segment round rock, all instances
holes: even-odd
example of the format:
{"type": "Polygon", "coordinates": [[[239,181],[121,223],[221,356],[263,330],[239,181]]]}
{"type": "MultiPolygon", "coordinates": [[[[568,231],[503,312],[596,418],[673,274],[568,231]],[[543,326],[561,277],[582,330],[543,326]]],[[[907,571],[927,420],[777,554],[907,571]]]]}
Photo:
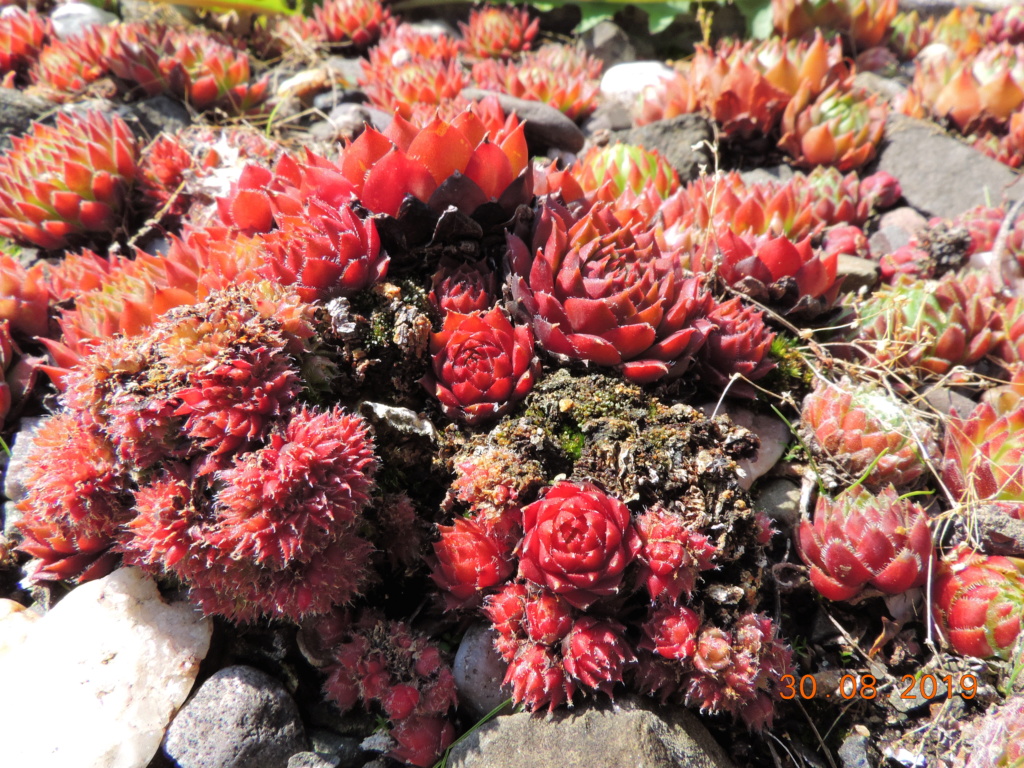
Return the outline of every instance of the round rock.
{"type": "Polygon", "coordinates": [[[638,61],[618,64],[611,67],[603,74],[600,84],[601,93],[606,97],[631,101],[638,97],[648,85],[656,85],[662,81],[672,79],[676,73],[672,68],[660,62],[654,61],[638,61]]]}
{"type": "Polygon", "coordinates": [[[471,627],[466,633],[458,649],[453,665],[453,672],[458,692],[460,705],[469,710],[477,717],[482,717],[491,711],[508,698],[507,692],[501,689],[507,665],[494,648],[495,631],[482,623],[471,627]]]}
{"type": "Polygon", "coordinates": [[[179,768],[287,768],[290,756],[308,749],[306,736],[296,705],[282,684],[265,673],[247,666],[232,666],[219,671],[204,683],[194,697],[185,705],[171,724],[164,742],[164,751],[179,768]]]}

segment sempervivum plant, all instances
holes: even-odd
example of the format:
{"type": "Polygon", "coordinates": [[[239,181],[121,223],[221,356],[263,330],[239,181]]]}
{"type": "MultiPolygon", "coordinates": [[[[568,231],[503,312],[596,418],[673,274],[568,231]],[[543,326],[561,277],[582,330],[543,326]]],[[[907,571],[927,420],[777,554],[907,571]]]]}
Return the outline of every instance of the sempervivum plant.
{"type": "Polygon", "coordinates": [[[1024,412],[1024,408],[1013,406],[1005,413],[988,403],[980,403],[965,420],[951,415],[946,432],[943,481],[956,500],[977,501],[986,500],[1024,502],[1024,412]]]}
{"type": "Polygon", "coordinates": [[[137,144],[127,124],[116,116],[108,118],[95,110],[76,115],[60,113],[54,127],[36,123],[27,135],[11,138],[12,147],[0,160],[0,233],[15,240],[48,249],[61,248],[90,234],[108,233],[117,228],[130,189],[137,175],[137,144]]]}
{"type": "Polygon", "coordinates": [[[433,276],[429,298],[436,309],[443,314],[451,311],[467,314],[492,308],[496,300],[497,285],[494,273],[489,269],[484,261],[456,263],[449,259],[443,259],[438,269],[433,276]]]}
{"type": "Polygon", "coordinates": [[[0,252],[0,320],[8,322],[12,333],[27,337],[46,336],[48,328],[48,295],[43,264],[38,263],[27,269],[14,257],[0,252]]]}
{"type": "Polygon", "coordinates": [[[540,500],[523,508],[523,538],[520,554],[520,573],[527,581],[549,589],[575,607],[584,610],[599,599],[617,593],[623,580],[624,571],[641,550],[642,543],[631,519],[630,512],[621,501],[609,496],[592,484],[580,485],[564,482],[556,485],[540,500]]]}
{"type": "Polygon", "coordinates": [[[317,32],[329,43],[348,46],[358,49],[366,49],[378,41],[391,19],[390,11],[378,0],[328,0],[321,5],[315,7],[313,13],[317,32]]]}
{"type": "Polygon", "coordinates": [[[873,495],[860,485],[843,493],[836,500],[820,497],[812,520],[801,520],[797,539],[801,556],[810,567],[810,581],[821,594],[833,600],[851,600],[869,586],[888,594],[897,594],[924,584],[930,572],[934,551],[926,513],[919,505],[907,499],[901,499],[892,485],[873,495]]]}
{"type": "Polygon", "coordinates": [[[1002,320],[993,291],[979,273],[958,274],[948,273],[937,281],[901,280],[890,286],[884,286],[869,298],[859,310],[859,329],[855,336],[858,348],[863,355],[877,364],[888,365],[923,376],[947,374],[955,366],[972,366],[998,346],[1003,339],[1002,320]]]}
{"type": "Polygon", "coordinates": [[[727,138],[746,139],[770,134],[775,128],[792,94],[784,87],[787,83],[774,84],[768,77],[769,68],[761,61],[754,43],[744,44],[724,41],[714,50],[699,44],[690,69],[691,80],[705,111],[718,123],[727,138]]]}
{"type": "Polygon", "coordinates": [[[781,125],[782,137],[779,144],[800,166],[809,168],[821,165],[835,166],[844,173],[863,166],[874,157],[883,134],[887,111],[885,103],[879,101],[877,96],[838,82],[831,85],[812,101],[810,88],[804,85],[800,88],[784,112],[781,125]]]}
{"type": "Polygon", "coordinates": [[[122,534],[122,527],[129,518],[131,508],[128,478],[118,464],[113,446],[98,429],[72,414],[64,413],[50,417],[40,428],[34,439],[26,485],[27,493],[19,505],[23,514],[17,524],[23,537],[20,548],[39,562],[31,574],[34,581],[68,579],[86,581],[103,576],[116,566],[118,556],[111,550],[122,534]]]}
{"type": "Polygon", "coordinates": [[[904,109],[912,114],[923,107],[937,118],[949,119],[961,132],[968,134],[981,128],[1005,127],[1010,117],[1024,102],[1024,45],[1004,44],[988,47],[975,54],[950,51],[944,55],[931,56],[919,63],[915,72],[914,82],[904,109]]]}
{"type": "Polygon", "coordinates": [[[497,418],[528,394],[539,372],[539,362],[534,354],[533,335],[527,326],[513,326],[501,308],[496,307],[487,312],[464,314],[451,311],[446,313],[442,330],[431,337],[432,372],[424,378],[423,385],[437,398],[447,417],[472,425],[497,418]]]}
{"type": "Polygon", "coordinates": [[[799,37],[813,30],[828,29],[847,34],[855,52],[883,44],[889,35],[889,27],[898,12],[898,0],[772,0],[771,5],[774,28],[778,33],[788,37],[799,37]]]}
{"type": "Polygon", "coordinates": [[[217,107],[241,114],[257,108],[268,96],[269,79],[265,77],[253,82],[249,55],[225,39],[199,29],[184,30],[175,28],[134,24],[126,25],[115,34],[105,62],[116,76],[151,95],[167,92],[186,101],[199,111],[217,107]]]}
{"type": "Polygon", "coordinates": [[[50,21],[30,7],[27,12],[17,7],[8,7],[0,19],[0,78],[6,83],[12,83],[14,76],[22,72],[35,61],[44,42],[50,34],[50,21]]]}
{"type": "Polygon", "coordinates": [[[774,714],[774,702],[783,685],[782,678],[792,672],[792,652],[778,635],[778,627],[768,616],[749,613],[740,615],[730,631],[710,625],[701,631],[696,640],[691,671],[684,681],[687,704],[699,706],[702,711],[726,712],[740,719],[752,730],[758,731],[771,724],[774,714]]]}
{"type": "Polygon", "coordinates": [[[790,313],[815,315],[830,308],[839,292],[840,282],[837,276],[838,254],[812,250],[809,237],[795,242],[786,237],[739,235],[722,226],[691,256],[691,267],[695,272],[718,275],[728,284],[759,301],[781,306],[790,313]]]}
{"type": "Polygon", "coordinates": [[[1018,44],[1024,43],[1024,7],[1017,5],[1009,5],[995,12],[988,20],[986,27],[987,38],[990,42],[1018,44]]]}
{"type": "Polygon", "coordinates": [[[971,723],[970,733],[965,729],[964,749],[970,754],[957,756],[964,760],[965,768],[1021,768],[1024,764],[1024,696],[1017,694],[989,711],[984,717],[971,723]]]}
{"type": "Polygon", "coordinates": [[[984,658],[994,656],[1009,659],[1024,625],[1024,560],[999,556],[986,556],[962,546],[948,559],[941,562],[933,583],[932,617],[944,637],[956,653],[984,658]]]}
{"type": "Polygon", "coordinates": [[[763,313],[736,297],[713,307],[706,317],[713,327],[707,335],[705,344],[697,351],[696,362],[702,380],[713,388],[734,396],[752,398],[756,396],[756,390],[751,383],[766,376],[776,366],[768,354],[774,335],[764,323],[763,313]]]}
{"type": "Polygon", "coordinates": [[[509,236],[512,295],[532,324],[540,344],[551,353],[570,359],[617,367],[632,381],[647,382],[682,373],[712,327],[705,317],[713,301],[698,278],[686,277],[677,256],[660,251],[652,233],[636,233],[620,226],[607,209],[596,208],[576,222],[566,211],[548,203],[540,211],[531,246],[514,236],[509,236]]]}
{"type": "Polygon", "coordinates": [[[426,768],[432,765],[454,739],[455,731],[450,721],[450,711],[457,703],[455,682],[451,669],[437,646],[402,622],[387,621],[368,611],[343,633],[325,670],[328,675],[323,691],[345,712],[361,701],[366,708],[379,707],[390,722],[389,734],[395,743],[388,755],[405,763],[426,768]]]}
{"type": "Polygon", "coordinates": [[[383,135],[369,127],[343,151],[336,164],[309,152],[302,161],[285,154],[272,172],[257,166],[247,166],[228,196],[218,201],[220,214],[225,223],[247,232],[268,232],[279,214],[307,215],[311,198],[318,198],[322,204],[340,206],[354,198],[372,212],[397,216],[408,196],[434,207],[439,215],[450,204],[469,215],[491,201],[510,211],[532,197],[532,180],[523,125],[513,115],[494,126],[487,104],[464,111],[450,123],[438,118],[419,129],[397,115],[383,135]]]}
{"type": "Polygon", "coordinates": [[[598,81],[603,65],[601,61],[580,50],[562,45],[547,45],[537,50],[524,53],[518,60],[506,62],[488,59],[474,65],[471,77],[478,87],[501,91],[516,97],[545,103],[558,109],[574,120],[587,116],[596,108],[599,91],[598,81]]]}
{"type": "Polygon", "coordinates": [[[856,479],[865,473],[864,484],[869,488],[882,488],[890,483],[899,489],[909,487],[924,473],[927,462],[937,458],[938,450],[931,428],[895,397],[869,384],[857,384],[845,379],[837,384],[820,381],[804,401],[801,414],[801,422],[807,436],[813,439],[812,448],[817,449],[856,479]]]}
{"type": "Polygon", "coordinates": [[[605,147],[593,147],[572,166],[570,171],[590,199],[613,203],[626,190],[638,196],[647,186],[652,187],[659,197],[665,198],[680,188],[677,173],[664,157],[655,150],[647,150],[642,147],[619,142],[605,147]]]}
{"type": "Polygon", "coordinates": [[[661,507],[653,507],[640,516],[636,522],[637,531],[643,546],[637,556],[643,565],[640,576],[652,600],[676,604],[684,594],[688,600],[694,589],[699,573],[714,568],[717,549],[708,537],[692,529],[679,515],[661,507]]]}
{"type": "Polygon", "coordinates": [[[462,45],[467,54],[479,58],[489,58],[506,59],[522,51],[529,50],[539,30],[539,18],[535,18],[531,21],[529,12],[525,9],[516,9],[512,7],[485,6],[471,10],[468,22],[459,24],[463,37],[462,45]]]}

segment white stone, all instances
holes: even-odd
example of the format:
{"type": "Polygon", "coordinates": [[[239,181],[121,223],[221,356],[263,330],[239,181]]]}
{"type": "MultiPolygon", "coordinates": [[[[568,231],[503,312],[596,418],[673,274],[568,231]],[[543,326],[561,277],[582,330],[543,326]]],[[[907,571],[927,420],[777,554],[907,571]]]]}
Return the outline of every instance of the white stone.
{"type": "MultiPolygon", "coordinates": [[[[25,640],[33,624],[40,619],[38,615],[13,600],[5,599],[0,599],[0,659],[12,649],[21,645],[25,640]]],[[[4,727],[0,722],[0,728],[4,727]]]]}
{"type": "Polygon", "coordinates": [[[5,732],[3,764],[39,768],[145,768],[155,754],[173,714],[183,704],[195,680],[200,663],[208,651],[213,625],[188,604],[164,602],[153,579],[137,568],[125,568],[75,589],[31,627],[23,643],[0,653],[0,678],[3,682],[3,694],[0,698],[0,727],[5,732]]]}
{"type": "Polygon", "coordinates": [[[51,13],[50,18],[57,37],[64,40],[83,32],[92,26],[107,25],[118,21],[117,16],[88,3],[80,2],[71,2],[60,6],[51,13]]]}
{"type": "Polygon", "coordinates": [[[631,102],[637,98],[646,87],[656,85],[662,81],[673,78],[676,74],[675,70],[661,62],[653,61],[638,61],[618,64],[609,68],[602,77],[600,84],[600,91],[606,97],[631,102]]]}

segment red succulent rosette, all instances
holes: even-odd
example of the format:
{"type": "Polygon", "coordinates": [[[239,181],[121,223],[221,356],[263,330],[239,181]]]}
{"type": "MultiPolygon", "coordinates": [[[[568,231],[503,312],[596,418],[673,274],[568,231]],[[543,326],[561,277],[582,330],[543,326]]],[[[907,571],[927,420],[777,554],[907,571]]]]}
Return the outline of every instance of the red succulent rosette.
{"type": "Polygon", "coordinates": [[[494,273],[489,269],[484,261],[455,263],[443,260],[433,277],[429,300],[442,314],[452,311],[466,314],[476,311],[484,311],[490,309],[495,303],[496,283],[494,273]]]}
{"type": "Polygon", "coordinates": [[[649,650],[665,658],[683,660],[691,658],[696,653],[696,641],[700,627],[700,617],[691,609],[681,606],[666,605],[651,611],[648,621],[643,626],[644,637],[641,641],[639,647],[645,650],[649,650]]]}
{"type": "Polygon", "coordinates": [[[1024,625],[1024,559],[997,556],[986,556],[962,547],[948,560],[941,562],[933,584],[933,617],[942,634],[957,653],[982,658],[998,656],[1008,660],[1024,625]]]}
{"type": "Polygon", "coordinates": [[[441,539],[433,545],[437,561],[432,578],[446,593],[446,602],[450,608],[461,606],[469,602],[483,590],[496,585],[511,576],[514,569],[510,543],[488,530],[477,520],[470,518],[457,518],[452,526],[439,526],[441,539]]]}
{"type": "Polygon", "coordinates": [[[512,296],[530,319],[541,345],[556,356],[618,367],[629,380],[643,384],[682,373],[712,327],[705,317],[713,300],[700,279],[686,276],[677,253],[662,253],[651,232],[636,233],[620,225],[608,208],[597,207],[576,222],[566,210],[548,202],[541,210],[532,248],[517,237],[509,236],[510,283],[512,296]]]}
{"type": "Polygon", "coordinates": [[[676,604],[682,595],[690,596],[695,586],[698,572],[715,568],[714,561],[718,551],[708,537],[690,528],[682,517],[661,507],[653,507],[638,518],[636,525],[643,547],[638,556],[642,566],[639,579],[644,582],[652,599],[676,604]]]}
{"type": "Polygon", "coordinates": [[[618,593],[625,569],[633,562],[643,545],[632,523],[629,509],[620,501],[607,495],[593,484],[561,482],[551,488],[544,498],[523,508],[524,534],[520,556],[520,576],[549,589],[582,611],[600,599],[618,593]]]}
{"type": "Polygon", "coordinates": [[[810,566],[810,580],[820,593],[832,600],[850,600],[870,585],[887,594],[897,594],[923,584],[927,578],[934,551],[926,513],[920,506],[906,499],[901,499],[890,485],[876,496],[861,487],[849,490],[833,502],[824,496],[818,500],[813,522],[803,519],[797,533],[800,555],[810,566]]]}
{"type": "Polygon", "coordinates": [[[437,398],[446,416],[473,425],[504,414],[531,390],[539,369],[539,362],[534,354],[533,335],[528,327],[514,327],[501,309],[495,308],[488,312],[467,314],[448,312],[442,330],[430,336],[433,371],[422,379],[423,385],[437,398]]]}
{"type": "Polygon", "coordinates": [[[838,253],[814,252],[807,237],[796,241],[784,236],[736,234],[728,227],[720,227],[714,238],[709,239],[692,257],[693,271],[705,273],[717,272],[726,282],[759,301],[779,304],[791,313],[817,314],[831,306],[839,292],[840,282],[837,276],[838,253]]]}
{"type": "Polygon", "coordinates": [[[622,683],[624,671],[636,663],[636,657],[624,636],[625,628],[617,622],[598,620],[588,615],[576,620],[562,644],[563,666],[569,677],[589,689],[600,691],[610,695],[616,683],[622,683]]]}

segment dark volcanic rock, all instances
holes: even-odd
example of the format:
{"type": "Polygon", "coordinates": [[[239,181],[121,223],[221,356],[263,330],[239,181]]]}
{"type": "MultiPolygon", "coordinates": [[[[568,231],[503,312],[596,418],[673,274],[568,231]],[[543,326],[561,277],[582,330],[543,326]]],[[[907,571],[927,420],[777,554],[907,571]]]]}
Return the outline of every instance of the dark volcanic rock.
{"type": "Polygon", "coordinates": [[[673,118],[659,121],[625,131],[616,131],[612,135],[615,140],[640,145],[648,149],[658,150],[676,170],[683,184],[698,178],[700,166],[712,169],[712,160],[710,152],[701,142],[713,142],[713,133],[710,123],[698,114],[684,114],[673,118]]]}
{"type": "Polygon", "coordinates": [[[308,748],[307,739],[296,705],[287,691],[278,681],[263,672],[247,666],[232,666],[219,671],[204,683],[192,699],[188,701],[170,725],[164,741],[164,751],[179,768],[287,768],[291,756],[308,748]]]}
{"type": "Polygon", "coordinates": [[[899,115],[890,115],[886,128],[886,137],[876,161],[864,172],[887,171],[899,180],[906,201],[924,214],[952,218],[977,205],[988,204],[998,205],[1004,198],[1011,201],[1024,197],[1024,185],[1019,175],[1006,166],[976,151],[965,143],[948,135],[936,124],[899,115]]]}

